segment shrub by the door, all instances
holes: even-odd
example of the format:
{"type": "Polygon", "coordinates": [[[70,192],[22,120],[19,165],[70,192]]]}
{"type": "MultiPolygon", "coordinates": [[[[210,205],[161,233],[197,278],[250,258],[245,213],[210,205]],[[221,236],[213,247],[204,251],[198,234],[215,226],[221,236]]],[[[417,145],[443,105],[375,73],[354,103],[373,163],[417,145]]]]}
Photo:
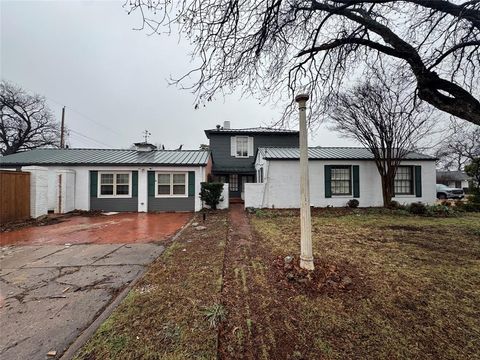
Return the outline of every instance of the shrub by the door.
{"type": "Polygon", "coordinates": [[[224,183],[211,182],[205,183],[207,182],[201,182],[201,188],[200,197],[202,201],[212,209],[216,209],[218,204],[223,200],[222,194],[224,183]]]}

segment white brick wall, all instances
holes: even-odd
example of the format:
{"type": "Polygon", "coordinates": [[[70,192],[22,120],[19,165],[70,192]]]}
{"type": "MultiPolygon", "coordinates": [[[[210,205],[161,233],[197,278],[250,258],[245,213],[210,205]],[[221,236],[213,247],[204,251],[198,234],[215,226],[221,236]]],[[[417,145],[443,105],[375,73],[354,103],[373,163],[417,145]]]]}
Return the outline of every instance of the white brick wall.
{"type": "Polygon", "coordinates": [[[223,201],[220,202],[217,207],[219,209],[228,209],[229,205],[229,183],[224,183],[224,187],[222,193],[223,201]]]}
{"type": "Polygon", "coordinates": [[[74,173],[74,181],[66,184],[70,190],[73,185],[73,190],[69,191],[69,195],[73,195],[74,198],[73,203],[74,209],[83,210],[90,210],[90,170],[103,171],[132,171],[137,170],[139,173],[139,179],[138,188],[139,194],[138,198],[139,206],[139,211],[146,211],[147,207],[147,190],[146,177],[147,171],[195,171],[195,211],[200,211],[202,207],[201,201],[199,196],[200,188],[200,182],[205,180],[205,171],[204,167],[159,167],[139,167],[117,166],[107,166],[97,167],[77,166],[69,168],[48,166],[48,200],[47,202],[49,210],[55,210],[57,206],[57,171],[70,171],[74,173]]]}
{"type": "Polygon", "coordinates": [[[263,203],[265,192],[265,183],[245,183],[245,197],[244,201],[245,203],[245,207],[250,207],[259,208],[264,207],[263,203]]]}
{"type": "Polygon", "coordinates": [[[56,190],[55,192],[56,196],[55,207],[55,213],[66,213],[75,210],[75,172],[72,170],[61,169],[63,170],[56,170],[55,173],[56,183],[55,181],[56,190]]]}
{"type": "Polygon", "coordinates": [[[29,172],[30,174],[30,216],[34,218],[44,215],[48,213],[48,169],[43,167],[33,166],[27,166],[22,168],[22,171],[29,172]]]}
{"type": "MultiPolygon", "coordinates": [[[[276,208],[298,208],[300,203],[300,177],[298,160],[283,160],[265,161],[261,159],[257,159],[256,167],[264,166],[265,187],[261,202],[259,203],[258,186],[246,184],[246,192],[253,192],[245,196],[245,206],[276,208]]],[[[310,191],[311,205],[317,207],[324,207],[328,206],[343,207],[354,196],[334,196],[330,198],[325,198],[324,171],[324,165],[360,165],[360,195],[358,199],[361,207],[383,206],[383,202],[381,186],[381,178],[373,161],[333,161],[309,160],[310,191]]],[[[405,161],[400,165],[422,165],[422,198],[412,195],[398,196],[393,199],[403,204],[414,202],[434,203],[436,199],[436,173],[434,161],[405,161]]]]}

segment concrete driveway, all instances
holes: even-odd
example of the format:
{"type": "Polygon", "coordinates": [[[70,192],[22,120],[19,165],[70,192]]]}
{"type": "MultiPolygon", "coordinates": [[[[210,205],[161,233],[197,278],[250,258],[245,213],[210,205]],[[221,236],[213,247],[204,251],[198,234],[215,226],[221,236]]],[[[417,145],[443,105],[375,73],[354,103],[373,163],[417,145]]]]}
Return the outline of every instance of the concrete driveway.
{"type": "Polygon", "coordinates": [[[141,243],[137,243],[135,228],[142,228],[139,223],[131,220],[131,216],[103,216],[104,223],[96,221],[89,227],[76,230],[86,233],[80,236],[72,229],[84,220],[72,218],[74,224],[68,222],[36,228],[23,229],[9,233],[1,233],[2,241],[5,234],[15,234],[18,243],[37,244],[43,237],[45,245],[2,245],[0,254],[0,358],[5,360],[16,359],[51,359],[60,357],[83,331],[88,328],[107,306],[111,307],[119,293],[126,294],[128,285],[142,274],[146,267],[163,252],[164,246],[159,242],[145,243],[154,240],[165,240],[183,225],[190,218],[192,214],[177,214],[182,216],[175,222],[176,226],[173,230],[169,227],[168,235],[155,231],[160,224],[144,228],[138,232],[141,243]],[[29,229],[41,229],[46,230],[45,234],[34,232],[35,236],[27,239],[20,234],[29,229]],[[93,240],[91,244],[78,244],[75,240],[83,237],[93,240]],[[51,351],[55,351],[57,356],[46,356],[51,351]],[[61,225],[66,233],[59,231],[57,225],[61,225]],[[108,238],[111,244],[103,244],[108,238]],[[114,231],[117,226],[122,227],[114,231]]]}

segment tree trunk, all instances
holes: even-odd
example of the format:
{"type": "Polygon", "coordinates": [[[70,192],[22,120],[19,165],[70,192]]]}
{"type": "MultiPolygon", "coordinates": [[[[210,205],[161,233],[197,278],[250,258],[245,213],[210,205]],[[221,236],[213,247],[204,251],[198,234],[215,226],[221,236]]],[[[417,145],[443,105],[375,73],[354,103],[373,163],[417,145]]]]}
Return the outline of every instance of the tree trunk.
{"type": "Polygon", "coordinates": [[[382,186],[383,206],[385,207],[389,207],[393,196],[393,182],[390,177],[387,173],[387,175],[382,175],[382,186]]]}

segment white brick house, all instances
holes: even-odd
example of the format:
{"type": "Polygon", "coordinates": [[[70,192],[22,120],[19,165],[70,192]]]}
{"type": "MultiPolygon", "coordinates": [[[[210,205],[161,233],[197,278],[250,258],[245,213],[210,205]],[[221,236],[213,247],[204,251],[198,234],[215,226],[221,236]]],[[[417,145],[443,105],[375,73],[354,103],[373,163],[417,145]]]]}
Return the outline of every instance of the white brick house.
{"type": "MultiPolygon", "coordinates": [[[[370,151],[364,148],[317,148],[309,148],[309,173],[311,206],[320,207],[332,206],[337,207],[343,207],[351,199],[356,198],[359,202],[361,207],[383,206],[381,179],[370,151]]],[[[300,203],[299,148],[259,148],[255,161],[257,183],[246,184],[245,193],[245,206],[260,208],[298,208],[300,203]]],[[[401,163],[395,181],[396,196],[392,199],[404,204],[415,202],[434,203],[436,199],[436,180],[435,159],[429,156],[412,152],[401,163]]]]}

